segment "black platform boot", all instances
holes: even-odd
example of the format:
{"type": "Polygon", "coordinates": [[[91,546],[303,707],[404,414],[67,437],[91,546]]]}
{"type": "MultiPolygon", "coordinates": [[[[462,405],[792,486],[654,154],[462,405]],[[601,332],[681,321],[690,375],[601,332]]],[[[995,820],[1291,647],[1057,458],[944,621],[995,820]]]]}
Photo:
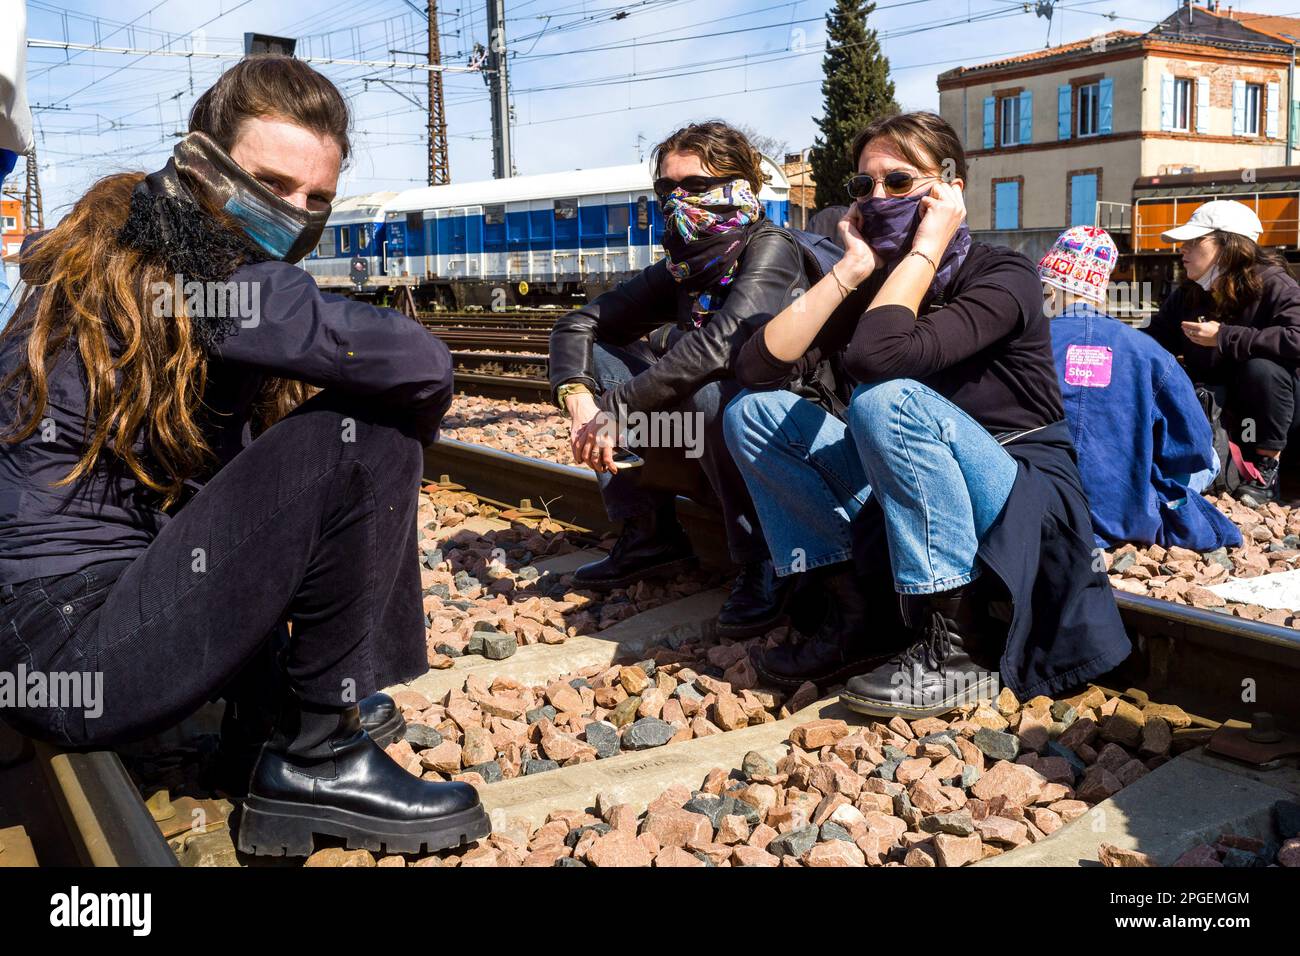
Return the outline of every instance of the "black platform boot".
{"type": "Polygon", "coordinates": [[[850,565],[844,564],[815,572],[819,579],[809,582],[808,587],[821,593],[826,609],[818,630],[800,640],[779,645],[764,652],[754,651],[752,660],[759,675],[767,683],[796,688],[807,681],[827,686],[869,669],[899,651],[906,643],[906,633],[899,618],[896,603],[888,597],[882,600],[883,590],[866,584],[854,573],[850,565]]]}
{"type": "Polygon", "coordinates": [[[689,540],[677,520],[674,507],[669,505],[648,514],[625,520],[620,536],[607,557],[580,567],[574,572],[572,586],[577,589],[606,590],[629,586],[645,579],[669,576],[693,569],[698,563],[689,540]]]}
{"type": "Polygon", "coordinates": [[[795,587],[796,575],[789,575],[783,578],[776,575],[772,560],[767,559],[744,565],[734,583],[729,596],[719,613],[716,629],[718,636],[733,640],[762,635],[785,620],[786,604],[795,587]]]}
{"type": "Polygon", "coordinates": [[[1280,488],[1280,456],[1270,457],[1260,455],[1255,457],[1253,463],[1260,476],[1259,480],[1251,479],[1242,480],[1233,493],[1239,502],[1253,508],[1260,508],[1270,502],[1279,501],[1281,497],[1280,488]]]}
{"type": "Polygon", "coordinates": [[[360,727],[358,708],[334,709],[315,707],[288,695],[275,731],[261,750],[239,819],[238,846],[243,854],[307,856],[313,851],[315,834],[344,838],[348,847],[395,853],[433,852],[480,839],[490,834],[491,826],[474,787],[464,783],[423,781],[397,765],[360,727]]]}
{"type": "Polygon", "coordinates": [[[872,716],[889,718],[898,715],[908,719],[931,717],[995,697],[999,691],[999,666],[1004,639],[997,635],[997,624],[990,620],[978,581],[959,588],[933,594],[900,596],[905,618],[914,631],[915,640],[907,650],[870,671],[847,682],[840,699],[848,709],[872,716]]]}

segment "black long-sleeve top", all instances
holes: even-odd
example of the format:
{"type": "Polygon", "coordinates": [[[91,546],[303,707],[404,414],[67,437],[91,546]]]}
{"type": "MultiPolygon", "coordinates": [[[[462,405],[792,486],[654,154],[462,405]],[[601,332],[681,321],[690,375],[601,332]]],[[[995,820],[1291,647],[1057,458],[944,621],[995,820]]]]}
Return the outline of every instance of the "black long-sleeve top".
{"type": "Polygon", "coordinates": [[[822,360],[838,353],[840,366],[853,381],[862,384],[901,378],[915,379],[939,392],[994,434],[1040,427],[1064,419],[1047,318],[1043,312],[1042,287],[1035,268],[1026,257],[1007,248],[975,242],[946,292],[946,303],[920,316],[899,304],[867,309],[884,278],[875,276],[845,300],[823,327],[805,355],[794,362],[779,362],[768,349],[761,333],[748,339],[736,364],[736,378],[746,387],[758,389],[784,388],[793,377],[803,377],[822,360]]]}
{"type": "MultiPolygon", "coordinates": [[[[267,376],[288,378],[361,396],[409,414],[412,427],[425,445],[433,442],[452,396],[452,364],[447,346],[417,323],[398,313],[320,291],[307,272],[277,261],[245,265],[230,275],[234,283],[250,283],[260,296],[256,323],[248,320],[209,355],[206,387],[199,420],[218,464],[185,483],[194,492],[252,441],[253,404],[267,376]]],[[[43,414],[54,428],[41,427],[19,444],[0,444],[0,585],[75,572],[96,563],[133,557],[142,552],[170,518],[161,509],[157,495],[140,485],[110,452],[102,453],[92,474],[73,486],[54,487],[80,460],[83,438],[94,430],[87,421],[86,373],[72,341],[49,364],[48,401],[43,414]]],[[[26,347],[25,337],[12,335],[0,347],[0,381],[8,375],[26,347]]],[[[17,388],[0,392],[0,421],[12,422],[16,414],[17,388]]],[[[144,462],[150,459],[141,437],[134,446],[144,462]]]]}
{"type": "Polygon", "coordinates": [[[1214,381],[1218,368],[1226,363],[1240,363],[1252,358],[1265,358],[1292,369],[1300,368],[1300,286],[1285,268],[1272,264],[1255,267],[1262,284],[1261,294],[1240,315],[1218,316],[1209,295],[1190,282],[1184,283],[1172,291],[1145,330],[1172,354],[1183,356],[1189,376],[1196,382],[1214,381]],[[1218,341],[1213,347],[1193,344],[1182,331],[1181,322],[1201,319],[1221,321],[1218,341]]]}

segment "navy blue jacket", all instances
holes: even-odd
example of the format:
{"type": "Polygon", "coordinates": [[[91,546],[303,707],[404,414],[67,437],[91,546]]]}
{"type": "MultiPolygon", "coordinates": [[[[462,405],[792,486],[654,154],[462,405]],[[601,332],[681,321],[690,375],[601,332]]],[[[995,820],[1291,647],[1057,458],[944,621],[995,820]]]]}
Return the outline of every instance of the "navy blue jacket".
{"type": "MultiPolygon", "coordinates": [[[[452,399],[452,364],[447,347],[420,324],[396,312],[320,291],[311,277],[296,266],[276,261],[244,265],[229,278],[261,292],[258,319],[227,338],[209,357],[201,421],[207,442],[218,460],[214,468],[185,482],[194,492],[252,441],[253,402],[267,376],[293,379],[363,397],[388,408],[407,411],[413,432],[426,446],[436,440],[439,425],[452,399]]],[[[43,416],[51,422],[18,444],[0,444],[0,584],[13,584],[33,578],[72,573],[100,562],[133,558],[145,550],[169,519],[157,495],[137,483],[111,454],[102,454],[92,475],[74,486],[54,487],[78,462],[86,429],[86,375],[72,343],[50,364],[48,404],[43,416]]],[[[27,344],[24,336],[13,334],[0,341],[0,381],[7,375],[27,344]]],[[[15,389],[0,393],[0,421],[14,421],[15,389]]],[[[146,463],[149,454],[138,437],[135,448],[146,463]]]]}
{"type": "Polygon", "coordinates": [[[1198,492],[1212,480],[1218,469],[1211,428],[1190,380],[1172,354],[1151,337],[1083,303],[1073,303],[1051,325],[1053,345],[1064,405],[1079,463],[1080,474],[1091,504],[1092,523],[1097,543],[1106,548],[1126,542],[1182,547],[1200,551],[1239,546],[1243,540],[1237,527],[1198,492]]]}

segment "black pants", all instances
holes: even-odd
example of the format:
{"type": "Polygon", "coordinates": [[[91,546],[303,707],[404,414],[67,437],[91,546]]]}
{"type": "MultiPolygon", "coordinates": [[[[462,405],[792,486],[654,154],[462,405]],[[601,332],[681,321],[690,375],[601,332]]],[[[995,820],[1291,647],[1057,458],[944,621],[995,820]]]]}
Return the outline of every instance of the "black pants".
{"type": "Polygon", "coordinates": [[[1300,421],[1300,392],[1297,387],[1300,380],[1300,372],[1264,358],[1253,358],[1243,362],[1224,363],[1216,369],[1215,379],[1224,386],[1226,425],[1233,440],[1247,450],[1256,449],[1280,451],[1286,447],[1289,434],[1300,421]]]}
{"type": "Polygon", "coordinates": [[[64,745],[114,744],[153,733],[181,720],[266,656],[266,646],[287,619],[293,626],[285,661],[290,686],[308,703],[331,707],[355,703],[384,685],[412,678],[426,668],[416,521],[423,448],[399,417],[325,390],[271,428],[225,466],[163,528],[144,553],[131,560],[94,565],[78,573],[5,587],[0,606],[0,658],[46,674],[83,675],[102,681],[98,704],[63,701],[0,710],[0,717],[23,732],[64,745]]]}
{"type": "MultiPolygon", "coordinates": [[[[696,448],[668,447],[635,447],[630,449],[645,460],[645,466],[621,470],[617,475],[599,474],[602,497],[610,519],[620,520],[643,515],[672,502],[678,494],[721,512],[731,558],[741,564],[767,559],[768,552],[749,491],[727,447],[723,433],[723,412],[730,401],[742,388],[734,379],[707,383],[680,404],[664,411],[673,415],[690,416],[701,426],[692,430],[696,448]]],[[[597,343],[593,352],[596,376],[606,391],[626,381],[653,365],[659,358],[643,339],[623,348],[597,343]]]]}

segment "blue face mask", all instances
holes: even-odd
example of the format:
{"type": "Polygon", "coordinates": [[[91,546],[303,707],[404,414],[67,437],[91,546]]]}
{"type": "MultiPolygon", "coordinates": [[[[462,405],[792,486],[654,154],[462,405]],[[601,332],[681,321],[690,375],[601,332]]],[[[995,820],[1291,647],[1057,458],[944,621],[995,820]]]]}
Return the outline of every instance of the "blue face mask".
{"type": "Polygon", "coordinates": [[[176,167],[204,190],[211,201],[237,220],[247,236],[274,258],[289,262],[298,262],[317,245],[330,213],[330,209],[315,212],[302,209],[282,199],[242,168],[214,140],[196,130],[177,143],[173,155],[176,167]]]}
{"type": "MultiPolygon", "coordinates": [[[[921,218],[920,200],[927,194],[923,193],[913,196],[876,198],[870,197],[857,202],[862,218],[862,236],[884,262],[886,270],[892,269],[911,249],[921,218]]],[[[958,271],[973,242],[967,226],[963,221],[940,260],[928,296],[944,292],[958,271]]]]}

